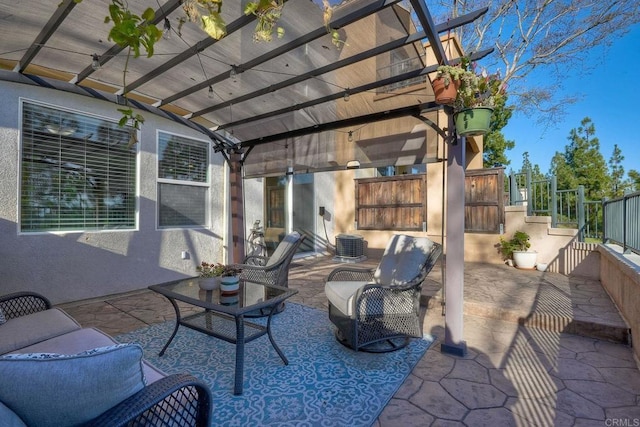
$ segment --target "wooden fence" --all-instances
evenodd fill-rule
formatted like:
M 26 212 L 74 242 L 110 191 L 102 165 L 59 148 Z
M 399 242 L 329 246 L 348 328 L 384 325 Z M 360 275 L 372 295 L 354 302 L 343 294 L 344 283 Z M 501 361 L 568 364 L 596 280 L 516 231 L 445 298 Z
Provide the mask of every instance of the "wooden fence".
M 426 226 L 426 179 L 424 174 L 391 176 L 362 179 L 357 179 L 355 184 L 356 218 L 358 229 L 367 230 L 391 230 L 424 231 Z
M 385 230 L 426 231 L 426 174 L 416 174 L 359 179 L 355 181 L 356 218 L 358 230 Z M 504 168 L 472 170 L 466 172 L 465 191 L 465 231 L 472 232 L 500 233 L 504 220 Z

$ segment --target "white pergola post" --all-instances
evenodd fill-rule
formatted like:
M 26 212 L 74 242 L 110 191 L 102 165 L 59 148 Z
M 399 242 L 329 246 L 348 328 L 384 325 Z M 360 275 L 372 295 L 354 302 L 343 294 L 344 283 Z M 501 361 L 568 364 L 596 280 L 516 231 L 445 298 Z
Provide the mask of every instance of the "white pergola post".
M 286 182 L 285 193 L 286 191 L 285 213 L 286 217 L 285 222 L 285 231 L 287 234 L 293 232 L 293 166 L 288 166 L 286 174 Z
M 445 337 L 444 342 L 441 346 L 441 352 L 461 356 L 466 355 L 467 347 L 463 337 L 464 269 L 464 220 L 465 214 L 464 210 L 465 182 L 465 156 L 466 138 L 458 137 L 448 144 L 447 167 L 447 177 L 446 242 L 445 299 Z M 453 115 L 449 115 L 449 129 L 454 129 Z

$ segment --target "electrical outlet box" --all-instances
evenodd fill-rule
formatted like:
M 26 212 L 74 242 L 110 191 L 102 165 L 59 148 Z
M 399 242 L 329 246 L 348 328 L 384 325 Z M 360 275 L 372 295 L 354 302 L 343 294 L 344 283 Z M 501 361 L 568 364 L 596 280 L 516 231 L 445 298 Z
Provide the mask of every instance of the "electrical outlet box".
M 324 216 L 325 214 L 325 208 L 324 206 L 320 206 L 319 209 L 319 214 L 320 216 Z

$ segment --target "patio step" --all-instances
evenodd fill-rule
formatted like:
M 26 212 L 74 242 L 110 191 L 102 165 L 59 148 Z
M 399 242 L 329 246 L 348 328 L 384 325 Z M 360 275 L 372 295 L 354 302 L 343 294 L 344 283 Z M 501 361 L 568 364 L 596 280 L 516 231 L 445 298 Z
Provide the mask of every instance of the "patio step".
M 631 345 L 631 330 L 598 280 L 565 276 L 555 273 L 541 274 L 524 272 L 522 280 L 505 281 L 499 275 L 492 280 L 468 280 L 465 274 L 465 283 L 463 312 L 468 315 L 516 323 L 526 328 L 535 328 L 560 333 L 567 333 Z M 435 280 L 428 280 L 423 288 L 421 304 L 429 309 L 442 310 L 443 293 L 440 284 Z M 473 272 L 482 275 L 482 271 Z

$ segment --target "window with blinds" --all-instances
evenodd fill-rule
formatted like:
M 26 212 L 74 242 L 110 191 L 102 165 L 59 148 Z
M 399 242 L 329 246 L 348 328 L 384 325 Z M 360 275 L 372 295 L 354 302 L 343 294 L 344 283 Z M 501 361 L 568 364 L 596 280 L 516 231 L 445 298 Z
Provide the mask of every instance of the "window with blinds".
M 130 127 L 120 127 L 117 123 L 97 117 L 64 110 L 31 102 L 22 101 L 21 185 L 20 194 L 20 228 L 22 232 L 107 230 L 118 229 L 132 229 L 136 227 L 136 147 L 128 147 Z
M 209 188 L 208 166 L 209 162 L 209 142 L 191 139 L 159 131 L 158 136 L 158 224 L 159 228 L 176 227 L 207 227 L 207 204 Z

